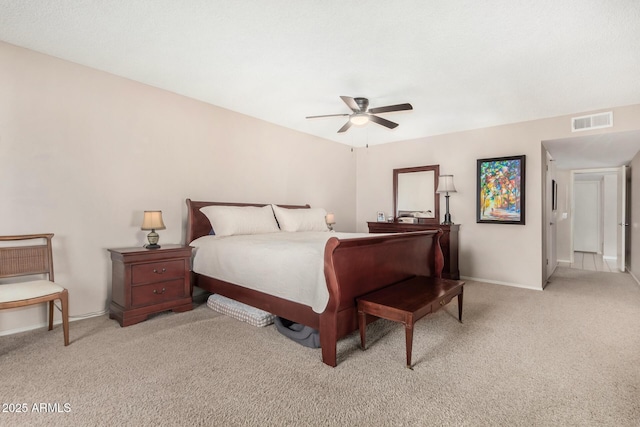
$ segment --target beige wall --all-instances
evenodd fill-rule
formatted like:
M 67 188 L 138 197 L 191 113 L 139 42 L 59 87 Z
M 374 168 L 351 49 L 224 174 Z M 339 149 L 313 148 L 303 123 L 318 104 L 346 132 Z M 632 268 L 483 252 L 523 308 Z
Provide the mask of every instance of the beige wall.
M 185 199 L 300 204 L 308 203 L 335 212 L 338 231 L 355 230 L 355 153 L 347 146 L 293 131 L 181 96 L 14 46 L 0 43 L 0 213 L 0 235 L 54 231 L 54 256 L 57 282 L 69 289 L 71 315 L 101 312 L 107 305 L 110 289 L 110 260 L 106 249 L 112 247 L 141 246 L 147 233 L 140 230 L 143 209 L 162 209 L 167 230 L 160 231 L 160 244 L 184 242 L 186 215 Z M 24 329 L 45 322 L 45 311 L 43 306 L 35 308 L 7 310 L 0 313 L 0 332 Z
M 461 275 L 465 277 L 541 290 L 545 275 L 543 261 L 546 250 L 543 245 L 542 197 L 543 163 L 541 141 L 570 137 L 570 116 L 558 117 L 381 145 L 357 150 L 357 226 L 360 231 L 366 230 L 366 221 L 376 221 L 376 211 L 384 211 L 389 215 L 393 209 L 392 192 L 392 172 L 393 168 L 439 164 L 441 174 L 453 174 L 457 193 L 450 196 L 450 208 L 453 222 L 460 224 L 460 256 L 459 260 Z M 477 159 L 526 154 L 526 225 L 476 224 L 476 177 Z M 640 104 L 628 107 L 614 108 L 615 127 L 603 130 L 586 131 L 582 135 L 627 131 L 640 128 Z M 441 201 L 441 217 L 444 212 L 444 197 Z
M 366 231 L 366 221 L 376 221 L 376 211 L 392 212 L 392 169 L 438 163 L 442 174 L 453 174 L 458 192 L 450 197 L 453 221 L 460 224 L 460 267 L 462 275 L 492 282 L 541 289 L 542 275 L 541 141 L 571 136 L 568 116 L 490 128 L 357 149 L 290 130 L 148 86 L 0 42 L 0 185 L 0 234 L 55 232 L 54 249 L 57 281 L 70 290 L 71 314 L 75 316 L 103 311 L 109 299 L 110 275 L 109 247 L 142 246 L 146 233 L 139 229 L 144 209 L 162 209 L 167 229 L 160 232 L 160 243 L 183 242 L 186 217 L 185 198 L 245 202 L 309 203 L 336 213 L 338 231 Z M 526 204 L 526 226 L 475 224 L 476 159 L 521 154 L 527 155 Z M 0 312 L 0 333 L 45 324 L 44 307 Z M 614 108 L 615 128 L 591 133 L 640 129 L 640 105 L 621 108 Z

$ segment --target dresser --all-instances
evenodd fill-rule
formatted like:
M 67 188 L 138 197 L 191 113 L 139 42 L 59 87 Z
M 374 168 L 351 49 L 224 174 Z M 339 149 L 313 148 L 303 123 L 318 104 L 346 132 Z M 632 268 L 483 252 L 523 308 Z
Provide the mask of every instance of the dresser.
M 133 325 L 147 319 L 149 315 L 168 310 L 179 312 L 191 310 L 192 306 L 190 279 L 190 263 L 192 248 L 184 245 L 163 245 L 159 249 L 133 248 L 110 249 L 112 264 L 112 300 L 110 306 L 110 318 L 115 319 L 123 326 Z
M 370 233 L 393 233 L 432 230 L 442 229 L 443 233 L 440 239 L 440 243 L 444 258 L 444 265 L 442 278 L 458 280 L 460 277 L 458 266 L 458 238 L 459 224 L 446 225 L 424 224 L 410 224 L 394 222 L 368 222 L 368 228 Z

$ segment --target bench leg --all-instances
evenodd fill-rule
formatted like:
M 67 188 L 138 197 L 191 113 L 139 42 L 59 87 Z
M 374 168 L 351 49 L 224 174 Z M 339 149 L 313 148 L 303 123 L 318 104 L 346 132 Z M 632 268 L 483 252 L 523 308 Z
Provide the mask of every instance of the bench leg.
M 460 293 L 458 296 L 458 303 L 459 319 L 460 323 L 462 323 L 462 319 L 463 301 L 463 288 L 462 288 Z
M 411 362 L 412 351 L 413 333 L 413 324 L 407 322 L 406 324 L 405 322 L 406 342 L 406 358 L 407 368 L 412 369 Z
M 366 349 L 366 313 L 362 311 L 358 311 L 359 319 L 359 329 L 361 341 L 361 345 L 362 351 Z

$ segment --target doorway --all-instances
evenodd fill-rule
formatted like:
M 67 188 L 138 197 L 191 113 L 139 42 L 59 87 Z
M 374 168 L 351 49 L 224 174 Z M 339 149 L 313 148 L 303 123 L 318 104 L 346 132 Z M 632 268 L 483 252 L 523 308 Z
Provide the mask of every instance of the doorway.
M 570 250 L 572 267 L 581 263 L 575 258 L 588 259 L 588 254 L 594 254 L 602 267 L 601 271 L 606 271 L 611 266 L 615 266 L 614 271 L 619 272 L 625 272 L 626 222 L 627 187 L 626 166 L 614 168 L 588 169 L 571 171 L 571 197 L 572 201 L 571 216 L 571 242 Z
M 542 231 L 543 243 L 543 279 L 548 276 L 550 269 L 544 260 L 557 255 L 557 265 L 563 267 L 576 266 L 573 245 L 573 215 L 575 206 L 573 204 L 573 172 L 606 169 L 625 173 L 618 173 L 618 179 L 623 180 L 618 186 L 619 192 L 615 202 L 605 205 L 609 208 L 616 206 L 614 226 L 616 237 L 611 239 L 611 230 L 602 230 L 603 235 L 601 244 L 599 257 L 608 256 L 603 261 L 611 268 L 611 261 L 615 262 L 613 271 L 628 271 L 627 266 L 633 256 L 630 236 L 635 235 L 627 224 L 626 218 L 631 218 L 630 209 L 634 205 L 634 195 L 630 185 L 630 171 L 622 165 L 629 165 L 640 150 L 640 130 L 633 131 L 577 134 L 568 138 L 542 141 L 543 157 L 547 151 L 553 161 L 543 162 L 543 173 L 551 174 L 549 181 L 554 180 L 558 185 L 557 209 L 550 217 L 545 204 L 551 203 L 554 187 L 543 180 L 543 221 L 544 227 Z M 612 239 L 616 248 L 614 256 L 607 245 Z M 584 256 L 581 265 L 593 265 Z M 556 228 L 556 233 L 549 230 L 552 226 Z M 640 205 L 640 199 L 635 203 Z M 615 179 L 610 176 L 607 180 Z M 612 224 L 609 220 L 608 227 Z

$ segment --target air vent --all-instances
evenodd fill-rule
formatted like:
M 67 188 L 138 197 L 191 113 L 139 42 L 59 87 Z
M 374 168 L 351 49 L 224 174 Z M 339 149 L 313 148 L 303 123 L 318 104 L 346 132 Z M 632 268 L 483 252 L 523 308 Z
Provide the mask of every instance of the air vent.
M 613 125 L 613 112 L 606 112 L 585 116 L 575 117 L 571 119 L 572 127 L 572 132 L 597 129 L 601 128 L 612 127 Z

